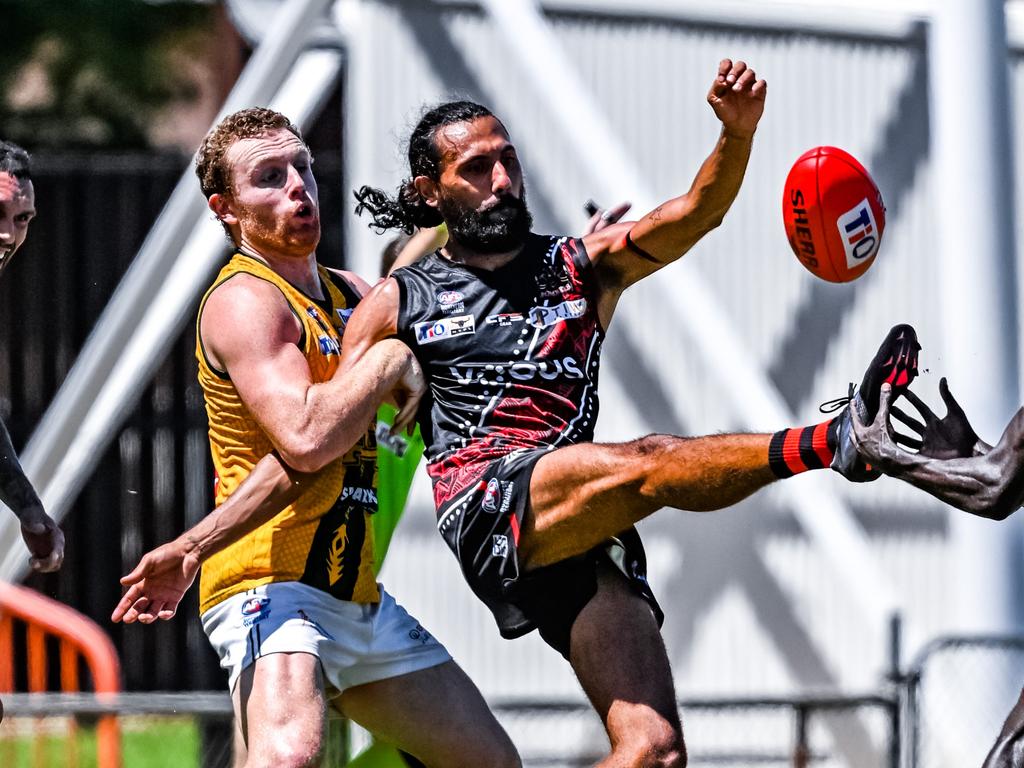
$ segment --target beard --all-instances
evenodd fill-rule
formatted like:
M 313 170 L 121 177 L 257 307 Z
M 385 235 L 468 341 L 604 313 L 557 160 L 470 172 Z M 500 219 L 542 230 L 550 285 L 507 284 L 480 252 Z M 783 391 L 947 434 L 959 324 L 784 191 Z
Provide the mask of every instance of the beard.
M 523 246 L 532 227 L 532 219 L 526 203 L 525 185 L 519 198 L 509 195 L 502 195 L 496 204 L 483 211 L 474 210 L 450 198 L 442 196 L 439 201 L 438 210 L 447 224 L 449 236 L 464 247 L 481 254 L 502 254 L 517 250 Z

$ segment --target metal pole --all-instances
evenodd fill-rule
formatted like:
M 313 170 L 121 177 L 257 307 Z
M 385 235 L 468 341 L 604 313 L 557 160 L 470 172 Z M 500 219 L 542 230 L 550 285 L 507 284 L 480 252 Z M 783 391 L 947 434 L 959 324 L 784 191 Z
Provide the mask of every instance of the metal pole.
M 807 707 L 801 706 L 795 707 L 795 741 L 793 759 L 793 768 L 807 768 L 810 761 L 810 752 L 807 740 L 807 722 L 809 713 Z
M 1019 405 L 1013 188 L 1006 34 L 1002 0 L 948 0 L 935 6 L 929 38 L 929 62 L 936 176 L 936 220 L 943 223 L 940 235 L 941 299 L 944 309 L 943 359 L 937 361 L 980 434 L 993 441 Z M 956 552 L 955 610 L 949 612 L 952 631 L 1010 633 L 1019 627 L 1018 598 L 1022 563 L 1013 553 L 1018 521 L 1000 524 L 953 512 L 950 531 Z
M 935 5 L 928 40 L 931 115 L 937 192 L 934 202 L 939 230 L 940 301 L 943 308 L 942 358 L 928 363 L 943 371 L 979 433 L 989 440 L 995 440 L 1019 403 L 1012 155 L 1004 4 L 1002 0 L 946 0 Z M 948 631 L 976 633 L 1010 633 L 1019 626 L 1018 597 L 1022 565 L 1015 551 L 1020 519 L 997 523 L 950 511 L 950 542 L 953 558 Z M 941 755 L 935 766 L 961 766 L 973 762 L 977 741 L 987 728 L 983 714 L 992 703 L 992 691 L 961 681 L 954 690 L 942 690 L 944 683 L 938 676 L 932 681 L 927 706 L 943 709 L 949 725 L 928 734 L 937 744 L 928 754 Z M 1009 674 L 1009 670 L 990 670 L 986 674 Z

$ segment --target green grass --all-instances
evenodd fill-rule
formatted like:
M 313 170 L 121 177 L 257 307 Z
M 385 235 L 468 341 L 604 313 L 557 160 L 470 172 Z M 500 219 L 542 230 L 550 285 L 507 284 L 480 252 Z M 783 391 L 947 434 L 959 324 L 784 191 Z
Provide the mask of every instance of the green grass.
M 194 720 L 183 718 L 127 718 L 122 720 L 122 765 L 126 768 L 197 768 L 200 764 L 200 745 L 198 729 Z M 0 732 L 0 764 L 6 768 L 73 768 L 68 736 L 49 735 L 41 736 L 38 751 L 35 738 L 21 729 L 17 736 L 6 722 Z M 98 768 L 96 754 L 96 734 L 93 727 L 79 727 L 75 741 L 78 752 L 78 768 Z

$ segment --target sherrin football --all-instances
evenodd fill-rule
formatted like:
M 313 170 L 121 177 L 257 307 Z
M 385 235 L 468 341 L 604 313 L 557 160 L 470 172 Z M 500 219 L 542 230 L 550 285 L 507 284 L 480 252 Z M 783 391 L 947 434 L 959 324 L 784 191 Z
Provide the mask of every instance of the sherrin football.
M 786 179 L 783 201 L 783 216 L 787 236 L 794 253 L 806 268 L 822 280 L 838 283 L 853 281 L 864 274 L 873 262 L 879 250 L 885 225 L 885 210 L 879 190 L 867 170 L 853 156 L 841 149 L 829 146 L 819 146 L 806 152 L 796 160 Z

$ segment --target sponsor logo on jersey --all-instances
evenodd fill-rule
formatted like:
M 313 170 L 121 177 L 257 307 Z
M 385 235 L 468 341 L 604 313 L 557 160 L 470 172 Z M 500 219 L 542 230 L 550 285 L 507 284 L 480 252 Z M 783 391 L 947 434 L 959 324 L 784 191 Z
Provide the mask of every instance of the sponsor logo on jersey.
M 418 323 L 414 327 L 414 332 L 417 344 L 422 345 L 461 335 L 475 334 L 475 320 L 473 315 L 463 315 L 459 316 Z
M 852 268 L 857 266 L 876 254 L 880 243 L 877 233 L 878 229 L 872 209 L 866 197 L 853 208 L 838 217 L 837 222 L 846 256 L 847 266 Z
M 345 486 L 339 498 L 340 501 L 351 500 L 357 503 L 375 505 L 378 503 L 377 496 L 375 490 L 371 488 Z
M 492 541 L 492 557 L 507 558 L 509 551 L 508 539 L 506 535 L 502 534 L 494 534 Z
M 501 313 L 490 315 L 486 317 L 486 323 L 492 325 L 497 325 L 500 327 L 509 327 L 515 323 L 520 322 L 524 320 L 524 315 L 519 312 L 514 312 L 510 313 Z
M 320 335 L 318 338 L 318 345 L 321 353 L 326 356 L 336 355 L 340 355 L 341 349 L 338 339 L 324 335 Z
M 587 300 L 583 298 L 565 301 L 557 305 L 551 306 L 538 306 L 531 309 L 528 314 L 528 323 L 537 328 L 545 328 L 568 319 L 578 318 L 584 315 L 587 309 Z
M 460 384 L 467 385 L 476 382 L 493 382 L 498 385 L 498 377 L 505 379 L 510 378 L 516 381 L 530 381 L 539 376 L 546 380 L 554 380 L 563 377 L 569 379 L 584 379 L 585 375 L 578 362 L 571 355 L 562 358 L 537 361 L 518 361 L 507 364 L 492 364 L 474 363 L 449 366 L 450 373 Z
M 266 596 L 255 596 L 247 599 L 242 603 L 241 610 L 243 626 L 250 627 L 263 620 L 270 614 L 270 598 Z

